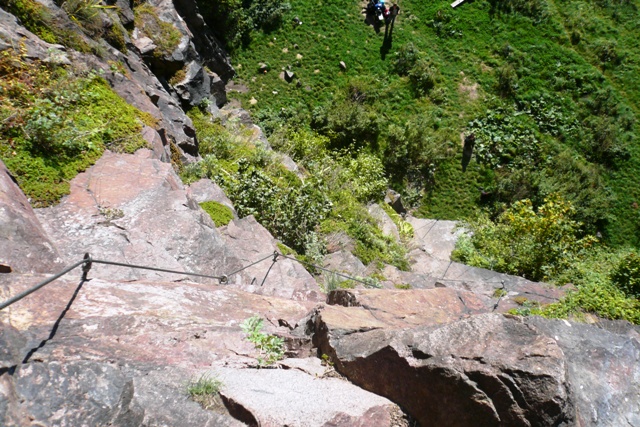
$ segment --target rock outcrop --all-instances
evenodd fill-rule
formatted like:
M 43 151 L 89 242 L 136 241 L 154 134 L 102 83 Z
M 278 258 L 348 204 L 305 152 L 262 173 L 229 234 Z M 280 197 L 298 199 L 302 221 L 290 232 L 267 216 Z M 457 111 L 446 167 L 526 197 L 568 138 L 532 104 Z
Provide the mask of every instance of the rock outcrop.
M 54 272 L 63 268 L 64 264 L 56 247 L 44 230 L 37 218 L 27 198 L 14 181 L 3 163 L 0 160 L 0 248 L 0 265 L 4 273 L 14 272 L 23 273 L 37 273 Z
M 600 326 L 537 318 L 524 318 L 494 313 L 491 302 L 482 296 L 468 292 L 442 288 L 411 291 L 333 291 L 328 298 L 328 306 L 319 308 L 310 318 L 307 327 L 314 330 L 313 343 L 334 362 L 337 370 L 355 384 L 386 397 L 400 405 L 422 425 L 475 426 L 511 425 L 534 426 L 563 425 L 636 425 L 638 420 L 637 403 L 640 397 L 637 363 L 640 358 L 638 329 L 623 322 L 610 322 Z

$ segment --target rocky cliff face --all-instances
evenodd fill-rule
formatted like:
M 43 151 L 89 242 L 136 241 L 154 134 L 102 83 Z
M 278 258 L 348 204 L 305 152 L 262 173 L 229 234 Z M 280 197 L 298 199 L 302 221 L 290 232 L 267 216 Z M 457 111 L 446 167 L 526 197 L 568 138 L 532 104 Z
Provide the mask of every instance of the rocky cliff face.
M 276 241 L 253 217 L 237 218 L 219 228 L 197 203 L 212 200 L 233 207 L 220 189 L 207 179 L 185 188 L 171 166 L 172 143 L 184 162 L 198 160 L 198 144 L 193 127 L 182 108 L 210 100 L 212 114 L 227 101 L 223 84 L 234 74 L 228 59 L 198 13 L 197 5 L 192 0 L 150 2 L 159 17 L 180 32 L 180 42 L 173 51 L 159 55 L 151 33 L 136 25 L 129 4 L 118 0 L 120 24 L 137 27 L 127 37 L 128 54 L 109 48 L 102 59 L 45 43 L 22 27 L 14 17 L 0 9 L 0 51 L 22 42 L 29 57 L 101 70 L 118 95 L 157 119 L 157 126 L 142 130 L 150 148 L 131 155 L 106 152 L 100 160 L 71 182 L 71 194 L 54 207 L 34 210 L 0 162 L 0 299 L 6 299 L 28 289 L 88 253 L 96 260 L 158 267 L 175 273 L 93 263 L 85 281 L 78 269 L 0 312 L 0 424 L 8 426 L 55 425 L 179 426 L 248 425 L 273 426 L 481 426 L 640 426 L 640 336 L 638 328 L 621 322 L 578 323 L 574 321 L 516 317 L 505 313 L 524 298 L 544 303 L 555 301 L 565 290 L 455 263 L 449 259 L 457 234 L 452 222 L 409 218 L 416 232 L 410 248 L 411 272 L 385 267 L 384 289 L 337 290 L 325 296 L 314 278 L 297 261 L 271 255 L 279 250 Z M 258 350 L 246 340 L 239 324 L 255 315 L 265 318 L 265 331 L 285 339 L 286 357 L 273 369 L 257 369 Z M 187 396 L 187 382 L 205 376 L 222 381 L 220 395 L 205 409 Z M 324 266 L 360 276 L 367 268 L 349 252 L 347 247 L 327 257 Z M 386 234 L 398 236 L 383 210 L 372 206 Z M 269 143 L 242 111 L 233 111 L 264 145 Z M 73 29 L 75 24 L 55 5 L 47 4 L 65 25 Z M 180 69 L 185 77 L 169 85 L 168 81 Z M 125 70 L 112 69 L 113 59 L 125 65 Z M 411 290 L 395 289 L 398 284 L 411 284 Z M 188 276 L 185 272 L 225 279 Z

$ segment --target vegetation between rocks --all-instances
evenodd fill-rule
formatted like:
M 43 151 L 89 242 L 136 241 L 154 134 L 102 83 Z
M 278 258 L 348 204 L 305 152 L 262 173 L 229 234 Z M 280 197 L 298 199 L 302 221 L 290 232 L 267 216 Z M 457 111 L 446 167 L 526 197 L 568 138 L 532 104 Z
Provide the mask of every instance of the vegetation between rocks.
M 203 209 L 211 218 L 217 227 L 221 227 L 226 225 L 233 220 L 233 213 L 230 208 L 220 203 L 213 201 L 206 201 L 199 204 Z
M 247 319 L 240 325 L 242 330 L 246 335 L 247 340 L 254 344 L 260 355 L 258 359 L 259 366 L 271 365 L 284 357 L 284 340 L 274 335 L 269 335 L 262 332 L 263 324 L 263 319 L 257 315 Z
M 0 52 L 0 156 L 35 208 L 50 205 L 69 192 L 69 181 L 79 173 L 93 164 L 102 154 L 105 149 L 130 153 L 147 145 L 140 133 L 145 122 L 150 123 L 152 119 L 128 104 L 111 90 L 107 82 L 96 73 L 77 73 L 73 69 L 50 64 L 26 62 L 22 53 L 10 49 Z
M 223 384 L 217 378 L 204 374 L 194 380 L 190 381 L 187 387 L 187 393 L 192 399 L 198 403 L 205 409 L 211 409 L 218 405 L 217 397 Z

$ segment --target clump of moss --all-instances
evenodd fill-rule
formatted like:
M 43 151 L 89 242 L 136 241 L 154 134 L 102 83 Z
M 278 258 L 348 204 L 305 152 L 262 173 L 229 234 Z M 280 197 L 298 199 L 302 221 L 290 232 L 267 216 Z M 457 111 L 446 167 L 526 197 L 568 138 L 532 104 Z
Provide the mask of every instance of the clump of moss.
M 230 208 L 220 203 L 213 201 L 206 201 L 199 204 L 211 218 L 217 227 L 225 226 L 233 220 L 233 214 Z
M 410 284 L 396 284 L 393 286 L 397 289 L 405 290 L 409 290 L 413 288 L 412 287 Z
M 171 54 L 177 47 L 181 40 L 182 36 L 181 32 L 170 23 L 162 21 L 159 17 L 155 8 L 148 3 L 143 3 L 134 8 L 135 18 L 135 26 L 143 32 L 147 36 L 152 39 L 157 48 L 154 50 L 153 55 L 158 58 Z

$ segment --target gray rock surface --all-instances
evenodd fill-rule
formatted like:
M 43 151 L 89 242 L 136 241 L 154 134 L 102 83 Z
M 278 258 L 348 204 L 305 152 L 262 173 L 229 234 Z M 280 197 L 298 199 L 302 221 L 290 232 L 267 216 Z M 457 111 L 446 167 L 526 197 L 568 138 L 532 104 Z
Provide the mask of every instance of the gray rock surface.
M 59 245 L 59 249 L 68 263 L 77 262 L 88 252 L 95 258 L 140 265 L 161 266 L 167 269 L 219 276 L 241 266 L 238 259 L 233 258 L 210 218 L 193 200 L 188 198 L 182 184 L 170 165 L 151 158 L 149 150 L 140 150 L 134 155 L 107 153 L 92 167 L 72 180 L 71 193 L 56 206 L 38 210 L 37 214 L 45 229 Z M 133 280 L 143 278 L 151 278 L 161 280 L 178 280 L 180 275 L 108 266 L 98 266 L 99 271 L 110 276 L 105 277 Z
M 388 214 L 377 204 L 372 204 L 368 206 L 368 212 L 373 218 L 377 220 L 384 235 L 390 236 L 394 238 L 398 241 L 400 240 L 398 229 L 396 225 Z
M 46 43 L 28 30 L 20 25 L 14 16 L 0 9 L 0 51 L 19 46 L 24 46 L 25 52 L 25 56 L 30 59 L 36 59 L 47 62 L 62 64 L 70 64 L 66 50 L 63 46 Z
M 402 331 L 372 330 L 331 339 L 328 350 L 335 359 L 337 369 L 357 385 L 387 397 L 403 406 L 421 425 L 484 426 L 504 425 L 523 426 L 536 425 L 540 426 L 572 424 L 574 413 L 567 382 L 565 360 L 562 352 L 554 340 L 539 333 L 520 320 L 495 314 L 485 314 L 447 324 Z M 387 372 L 393 372 L 395 381 L 388 381 Z
M 15 272 L 25 273 L 34 272 L 42 273 L 47 272 L 56 272 L 64 267 L 64 263 L 55 245 L 50 239 L 38 220 L 27 198 L 14 181 L 2 161 L 0 162 L 0 262 Z
M 263 295 L 271 295 L 296 300 L 321 301 L 325 298 L 314 278 L 305 270 L 299 262 L 283 258 L 279 258 L 275 263 L 269 259 L 247 269 L 230 281 L 232 285 L 249 292 L 253 292 Z M 221 231 L 228 246 L 232 248 L 231 255 L 243 265 L 248 265 L 275 252 L 279 252 L 276 241 L 265 228 L 258 223 L 252 216 L 234 221 Z
M 196 425 L 239 425 L 227 415 L 219 415 L 203 410 L 186 396 L 185 388 L 188 381 L 199 376 L 203 368 L 214 366 L 245 366 L 255 364 L 256 350 L 245 338 L 238 324 L 256 314 L 266 319 L 265 332 L 287 336 L 289 328 L 276 326 L 280 323 L 295 326 L 312 305 L 245 293 L 222 286 L 199 285 L 194 283 L 128 282 L 107 281 L 94 278 L 92 269 L 88 281 L 81 286 L 69 276 L 5 309 L 0 314 L 0 425 L 31 425 L 29 418 L 45 425 L 162 425 L 173 426 Z M 41 280 L 42 276 L 12 274 L 0 276 L 0 295 L 16 294 Z
M 232 369 L 218 368 L 214 372 L 223 384 L 221 394 L 228 407 L 237 407 L 236 417 L 250 425 L 258 425 L 266 427 L 289 426 L 334 426 L 338 425 L 351 426 L 387 426 L 391 424 L 392 413 L 397 410 L 394 404 L 386 399 L 363 390 L 345 381 L 334 378 L 316 378 L 297 370 L 251 369 Z
M 524 321 L 553 338 L 564 353 L 567 363 L 567 375 L 575 402 L 577 418 L 576 424 L 580 426 L 640 426 L 640 372 L 638 368 L 640 361 L 640 329 L 625 322 L 609 322 L 605 321 L 601 324 L 583 324 L 561 320 L 554 320 L 538 318 L 528 318 Z

